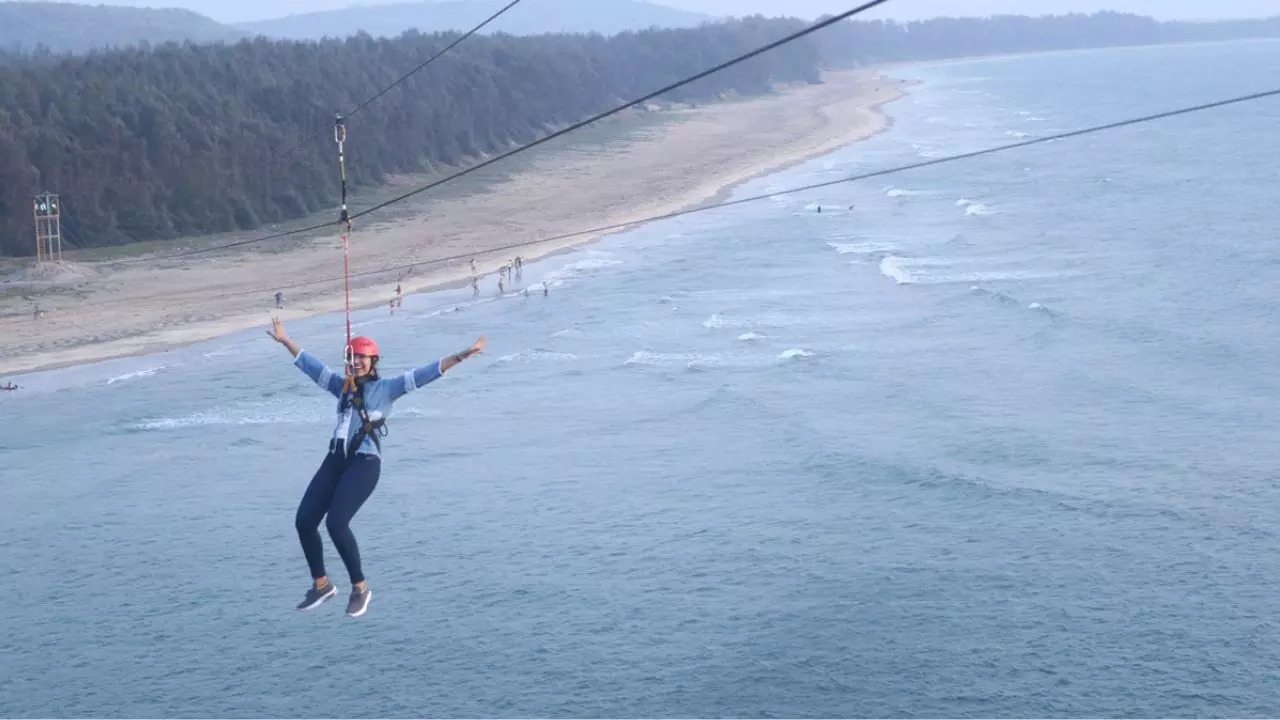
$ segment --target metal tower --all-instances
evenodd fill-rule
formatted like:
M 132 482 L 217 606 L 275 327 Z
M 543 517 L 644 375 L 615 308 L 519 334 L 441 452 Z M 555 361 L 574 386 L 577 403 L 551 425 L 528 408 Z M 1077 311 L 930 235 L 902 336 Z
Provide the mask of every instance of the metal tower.
M 37 262 L 61 260 L 60 200 L 58 195 L 46 192 L 35 197 L 34 204 L 34 215 L 36 234 Z

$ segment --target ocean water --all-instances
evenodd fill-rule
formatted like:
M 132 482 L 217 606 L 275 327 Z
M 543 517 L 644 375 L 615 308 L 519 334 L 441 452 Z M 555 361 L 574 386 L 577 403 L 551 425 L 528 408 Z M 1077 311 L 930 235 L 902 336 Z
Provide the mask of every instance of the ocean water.
M 309 581 L 291 519 L 332 427 L 332 404 L 259 329 L 167 353 L 17 377 L 25 392 L 0 398 L 0 574 L 7 579 L 0 646 L 0 712 L 11 716 L 682 716 L 1275 716 L 1280 713 L 1280 635 L 1277 631 L 1280 401 L 1276 167 L 1280 159 L 1280 102 L 1269 100 L 654 224 L 524 268 L 531 296 L 451 292 L 407 297 L 402 312 L 361 311 L 357 330 L 379 338 L 387 371 L 411 368 L 488 335 L 491 349 L 396 406 L 380 486 L 354 521 L 374 595 L 369 614 L 355 621 L 341 614 L 349 584 L 326 537 L 329 567 L 343 594 L 314 613 L 292 611 Z M 895 125 L 883 135 L 737 189 L 740 197 L 1271 88 L 1280 69 L 1280 42 L 1254 42 L 1068 53 L 923 65 L 894 71 L 922 81 L 889 109 Z M 336 365 L 343 336 L 340 316 L 291 323 L 294 338 Z

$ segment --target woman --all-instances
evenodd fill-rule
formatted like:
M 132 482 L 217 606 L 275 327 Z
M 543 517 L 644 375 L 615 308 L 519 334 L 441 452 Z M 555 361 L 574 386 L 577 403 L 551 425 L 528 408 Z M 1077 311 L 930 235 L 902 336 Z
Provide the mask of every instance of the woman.
M 319 523 L 326 514 L 328 532 L 349 573 L 353 587 L 346 613 L 357 618 L 366 612 L 371 594 L 361 568 L 358 546 L 349 526 L 351 519 L 372 493 L 379 479 L 381 456 L 379 435 L 395 401 L 403 395 L 435 380 L 455 365 L 484 349 L 485 340 L 482 336 L 468 349 L 395 377 L 382 380 L 377 371 L 379 355 L 376 343 L 368 337 L 353 337 L 348 348 L 352 357 L 354 383 L 348 384 L 344 375 L 336 374 L 313 355 L 304 351 L 288 337 L 280 320 L 273 317 L 273 327 L 267 334 L 286 347 L 295 358 L 295 364 L 316 383 L 339 399 L 337 425 L 326 456 L 307 489 L 298 507 L 295 524 L 314 581 L 297 610 L 311 610 L 338 592 L 325 573 Z

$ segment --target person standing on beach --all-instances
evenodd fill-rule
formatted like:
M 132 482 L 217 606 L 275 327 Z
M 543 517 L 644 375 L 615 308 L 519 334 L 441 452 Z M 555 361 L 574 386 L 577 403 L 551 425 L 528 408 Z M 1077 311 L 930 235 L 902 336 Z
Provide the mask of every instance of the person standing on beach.
M 282 292 L 278 291 L 275 294 L 276 309 L 282 308 L 282 299 L 283 297 Z
M 294 364 L 313 381 L 338 399 L 337 424 L 326 455 L 303 495 L 295 516 L 295 526 L 314 583 L 296 610 L 310 610 L 337 594 L 337 588 L 327 575 L 323 559 L 323 547 L 318 527 L 327 514 L 327 530 L 348 572 L 353 587 L 345 614 L 357 618 L 367 611 L 371 595 L 362 567 L 357 543 L 349 524 L 376 487 L 381 470 L 381 434 L 395 402 L 401 397 L 436 380 L 453 367 L 484 350 L 486 342 L 482 335 L 467 349 L 390 378 L 380 378 L 377 368 L 380 357 L 377 343 L 369 337 L 352 337 L 347 348 L 351 361 L 351 375 L 345 379 L 302 348 L 287 335 L 279 318 L 274 318 L 267 334 L 286 348 L 295 359 Z

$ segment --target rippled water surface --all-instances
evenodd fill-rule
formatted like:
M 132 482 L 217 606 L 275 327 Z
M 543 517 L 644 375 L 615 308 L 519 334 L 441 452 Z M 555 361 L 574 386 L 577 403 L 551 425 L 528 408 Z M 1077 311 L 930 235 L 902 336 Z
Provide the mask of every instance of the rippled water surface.
M 360 331 L 378 337 L 388 370 L 405 369 L 489 335 L 490 351 L 396 406 L 380 486 L 354 523 L 375 597 L 365 618 L 344 618 L 341 599 L 313 613 L 292 612 L 309 579 L 292 525 L 297 500 L 324 452 L 333 406 L 259 330 L 167 353 L 16 378 L 25 393 L 1 399 L 0 574 L 9 579 L 0 657 L 0 706 L 6 715 L 129 716 L 1256 716 L 1280 714 L 1276 531 L 1280 388 L 1275 371 L 1280 253 L 1276 245 L 1280 102 L 1268 100 L 661 223 L 525 267 L 523 284 L 551 290 L 498 298 L 492 277 L 480 302 L 453 293 L 407 297 L 402 313 L 360 312 Z M 901 69 L 924 82 L 889 109 L 896 122 L 889 133 L 739 189 L 755 194 L 1269 88 L 1280 68 L 1280 42 L 1076 52 Z M 323 316 L 290 326 L 305 346 L 337 364 L 342 320 Z M 326 538 L 330 571 L 349 589 Z

